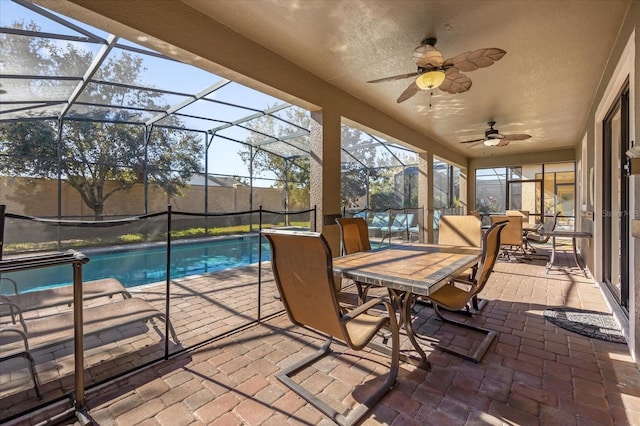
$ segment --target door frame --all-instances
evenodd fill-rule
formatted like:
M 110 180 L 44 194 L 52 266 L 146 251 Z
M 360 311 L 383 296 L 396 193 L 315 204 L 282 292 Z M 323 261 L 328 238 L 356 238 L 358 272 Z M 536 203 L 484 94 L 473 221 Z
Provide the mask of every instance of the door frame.
M 625 152 L 630 148 L 629 129 L 629 85 L 627 81 L 623 86 L 604 118 L 602 128 L 603 132 L 602 136 L 603 182 L 603 198 L 602 206 L 603 210 L 602 221 L 602 237 L 600 241 L 603 248 L 603 255 L 601 259 L 602 269 L 602 283 L 606 285 L 614 298 L 628 317 L 629 313 L 630 278 L 630 217 L 622 214 L 630 211 L 630 179 L 624 174 Z M 620 114 L 620 133 L 616 151 L 610 148 L 616 129 L 611 127 L 612 118 Z M 612 175 L 618 165 L 621 172 L 618 191 L 621 197 L 619 198 L 610 191 L 613 182 Z M 613 248 L 613 226 L 619 226 L 618 240 L 620 245 L 619 251 L 627 255 L 617 260 L 617 254 Z M 617 277 L 609 276 L 615 262 L 618 262 L 620 281 L 620 290 L 616 289 L 616 284 L 612 283 Z M 620 218 L 614 222 L 613 215 L 614 211 L 618 211 Z M 617 157 L 613 158 L 612 151 L 617 152 Z
M 602 264 L 597 260 L 602 258 L 603 254 L 602 245 L 598 243 L 602 238 L 603 188 L 603 165 L 601 161 L 597 161 L 595 156 L 602 152 L 603 140 L 603 120 L 613 104 L 625 83 L 629 80 L 629 113 L 631 118 L 636 116 L 635 108 L 636 92 L 635 77 L 636 37 L 634 29 L 631 33 L 612 74 L 601 95 L 593 120 L 593 132 L 592 136 L 593 144 L 588 155 L 590 159 L 589 166 L 593 169 L 594 182 L 584 182 L 585 185 L 590 185 L 594 198 L 592 206 L 594 214 L 593 220 L 582 217 L 582 222 L 591 222 L 584 226 L 592 230 L 593 238 L 590 244 L 586 241 L 580 246 L 584 249 L 592 248 L 592 260 L 591 265 L 593 278 L 598 284 L 602 284 Z M 610 307 L 621 325 L 634 359 L 637 355 L 635 349 L 637 345 L 635 333 L 628 332 L 636 329 L 636 313 L 639 307 L 635 305 L 635 286 L 630 286 L 629 298 L 630 302 L 628 317 L 617 304 L 605 285 L 599 285 Z M 629 186 L 630 198 L 629 202 L 631 206 L 636 206 L 635 193 L 635 183 L 632 179 Z M 630 137 L 633 141 L 636 137 L 635 120 L 630 120 L 629 127 Z M 629 276 L 630 282 L 635 282 L 635 271 L 630 267 Z M 634 244 L 630 244 L 629 257 L 635 259 Z

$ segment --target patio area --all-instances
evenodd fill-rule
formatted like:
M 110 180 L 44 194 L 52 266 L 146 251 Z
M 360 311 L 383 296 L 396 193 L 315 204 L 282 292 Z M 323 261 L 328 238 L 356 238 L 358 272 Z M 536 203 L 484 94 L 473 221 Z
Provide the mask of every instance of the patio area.
M 562 251 L 555 267 L 546 275 L 543 260 L 527 262 L 498 262 L 483 295 L 490 301 L 482 313 L 470 320 L 500 333 L 479 365 L 430 348 L 423 340 L 432 368 L 429 372 L 402 362 L 397 386 L 374 408 L 364 424 L 414 425 L 435 424 L 610 425 L 637 424 L 640 417 L 640 373 L 632 361 L 625 345 L 582 336 L 555 326 L 543 317 L 547 308 L 567 306 L 598 311 L 609 311 L 605 301 L 596 285 L 573 266 L 572 253 Z M 274 373 L 318 348 L 323 339 L 314 333 L 294 327 L 283 313 L 258 325 L 156 364 L 136 373 L 87 391 L 85 403 L 96 425 L 158 424 L 163 425 L 216 424 L 234 425 L 329 424 L 333 423 L 275 379 Z M 173 300 L 177 311 L 172 318 L 182 344 L 204 333 L 219 334 L 220 330 L 243 321 L 243 314 L 251 318 L 251 304 L 238 297 L 221 297 L 245 288 L 252 273 L 224 273 L 224 288 L 212 289 L 211 280 L 214 276 L 193 278 L 179 284 Z M 346 410 L 366 392 L 369 384 L 386 371 L 388 360 L 373 351 L 339 353 L 345 348 L 334 344 L 336 354 L 297 376 L 308 387 L 331 403 Z M 442 342 L 470 348 L 477 339 L 440 322 L 429 307 L 415 305 L 414 323 L 417 330 Z M 122 365 L 124 346 L 120 344 L 106 350 L 104 345 L 87 354 L 87 364 L 94 357 L 102 357 L 93 369 L 106 370 Z M 37 424 L 61 411 L 58 405 L 16 420 L 12 424 Z M 269 281 L 263 296 L 272 302 L 268 307 L 275 313 L 280 307 L 274 296 L 273 282 Z M 161 299 L 149 286 L 134 294 L 159 303 Z M 154 346 L 152 341 L 141 353 L 148 354 Z M 128 358 L 142 356 L 140 352 L 132 351 Z M 196 295 L 199 282 L 204 292 Z M 140 340 L 134 336 L 131 345 Z

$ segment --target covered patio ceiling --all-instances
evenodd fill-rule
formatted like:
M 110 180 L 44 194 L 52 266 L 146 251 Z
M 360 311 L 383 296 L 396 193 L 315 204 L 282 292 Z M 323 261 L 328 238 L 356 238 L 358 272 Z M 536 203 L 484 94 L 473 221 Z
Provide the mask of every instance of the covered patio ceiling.
M 524 1 L 482 0 L 405 0 L 389 2 L 380 0 L 322 1 L 231 1 L 181 0 L 186 4 L 332 84 L 470 158 L 528 152 L 573 148 L 580 142 L 597 86 L 609 61 L 617 35 L 631 0 L 546 0 Z M 411 78 L 372 84 L 366 81 L 417 71 L 411 52 L 426 37 L 437 37 L 436 48 L 442 52 L 445 59 L 481 48 L 500 48 L 507 52 L 503 58 L 489 67 L 465 73 L 473 82 L 470 91 L 454 95 L 435 89 L 431 98 L 426 90 L 401 103 L 395 101 L 411 82 Z M 482 144 L 463 144 L 459 142 L 483 138 L 488 121 L 496 121 L 496 127 L 502 134 L 529 134 L 531 139 L 511 142 L 508 146 L 488 147 Z

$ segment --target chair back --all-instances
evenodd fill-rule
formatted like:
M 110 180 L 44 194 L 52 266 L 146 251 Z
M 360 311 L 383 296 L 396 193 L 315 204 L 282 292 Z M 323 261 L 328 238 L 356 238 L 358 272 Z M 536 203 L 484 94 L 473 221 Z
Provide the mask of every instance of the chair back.
M 502 232 L 500 240 L 502 245 L 517 246 L 521 246 L 523 241 L 522 221 L 521 216 L 501 216 L 491 216 L 491 223 L 492 225 L 499 222 L 508 221 L 508 224 Z
M 532 235 L 528 235 L 527 238 L 529 240 L 536 243 L 541 244 L 547 243 L 551 236 L 548 234 L 541 236 L 538 234 L 534 234 Z M 557 211 L 550 222 L 548 230 L 550 233 L 556 229 L 558 221 L 558 218 L 561 213 L 560 211 Z M 544 230 L 547 231 L 546 224 L 543 227 Z
M 521 210 L 506 210 L 506 216 L 516 216 L 521 217 L 523 223 L 528 223 L 530 214 L 529 211 Z
M 404 227 L 406 223 L 406 214 L 404 213 L 398 213 L 393 216 L 391 227 L 394 228 Z
M 333 336 L 350 344 L 349 337 L 340 320 L 340 310 L 336 297 L 336 292 L 333 281 L 332 258 L 329 246 L 322 234 L 313 232 L 274 230 L 262 230 L 262 235 L 266 236 L 271 248 L 271 261 L 274 278 L 283 303 L 290 320 L 295 324 L 301 326 L 307 326 Z
M 442 210 L 438 209 L 435 209 L 433 215 L 433 229 L 438 229 L 439 227 L 440 220 L 442 216 Z
M 388 212 L 375 212 L 371 222 L 371 227 L 378 228 L 384 227 L 388 227 L 390 223 L 390 212 L 386 211 Z
M 413 225 L 415 214 L 411 213 L 399 213 L 395 215 L 393 222 L 392 228 L 407 228 Z
M 461 246 L 465 246 L 480 247 L 482 239 L 482 224 L 480 219 L 472 215 L 445 215 L 440 218 L 440 227 L 438 235 L 438 244 Z
M 495 222 L 486 233 L 483 238 L 483 251 L 476 278 L 476 285 L 474 289 L 474 294 L 477 294 L 481 292 L 493 270 L 497 258 L 499 253 L 502 242 L 501 235 L 508 225 L 507 221 Z
M 336 221 L 339 227 L 342 245 L 342 251 L 344 255 L 371 250 L 371 247 L 368 235 L 368 227 L 366 221 L 361 218 L 337 218 Z
M 558 219 L 562 212 L 561 211 L 557 211 L 554 215 L 550 225 L 549 230 L 551 232 L 555 230 L 557 226 L 558 222 Z

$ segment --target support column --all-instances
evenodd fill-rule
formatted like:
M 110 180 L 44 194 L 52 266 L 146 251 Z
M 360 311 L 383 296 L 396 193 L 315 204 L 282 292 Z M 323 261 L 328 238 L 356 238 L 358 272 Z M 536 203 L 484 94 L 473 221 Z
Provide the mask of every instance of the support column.
M 470 166 L 466 168 L 467 180 L 467 210 L 468 212 L 477 210 L 476 203 L 476 170 Z
M 433 165 L 434 161 L 432 153 L 420 153 L 418 159 L 419 172 L 418 175 L 418 205 L 424 207 L 424 220 L 423 227 L 420 231 L 418 236 L 420 242 L 434 243 L 433 234 L 433 192 Z
M 311 152 L 310 165 L 310 206 L 317 205 L 317 231 L 322 233 L 330 244 L 333 255 L 340 255 L 339 229 L 335 220 L 341 213 L 341 116 L 325 109 L 311 112 L 310 135 L 310 148 Z
M 468 176 L 467 172 L 468 168 L 460 168 L 460 175 L 458 185 L 459 183 L 459 198 L 460 204 L 463 210 L 461 214 L 470 214 L 469 203 L 469 198 L 467 176 Z

